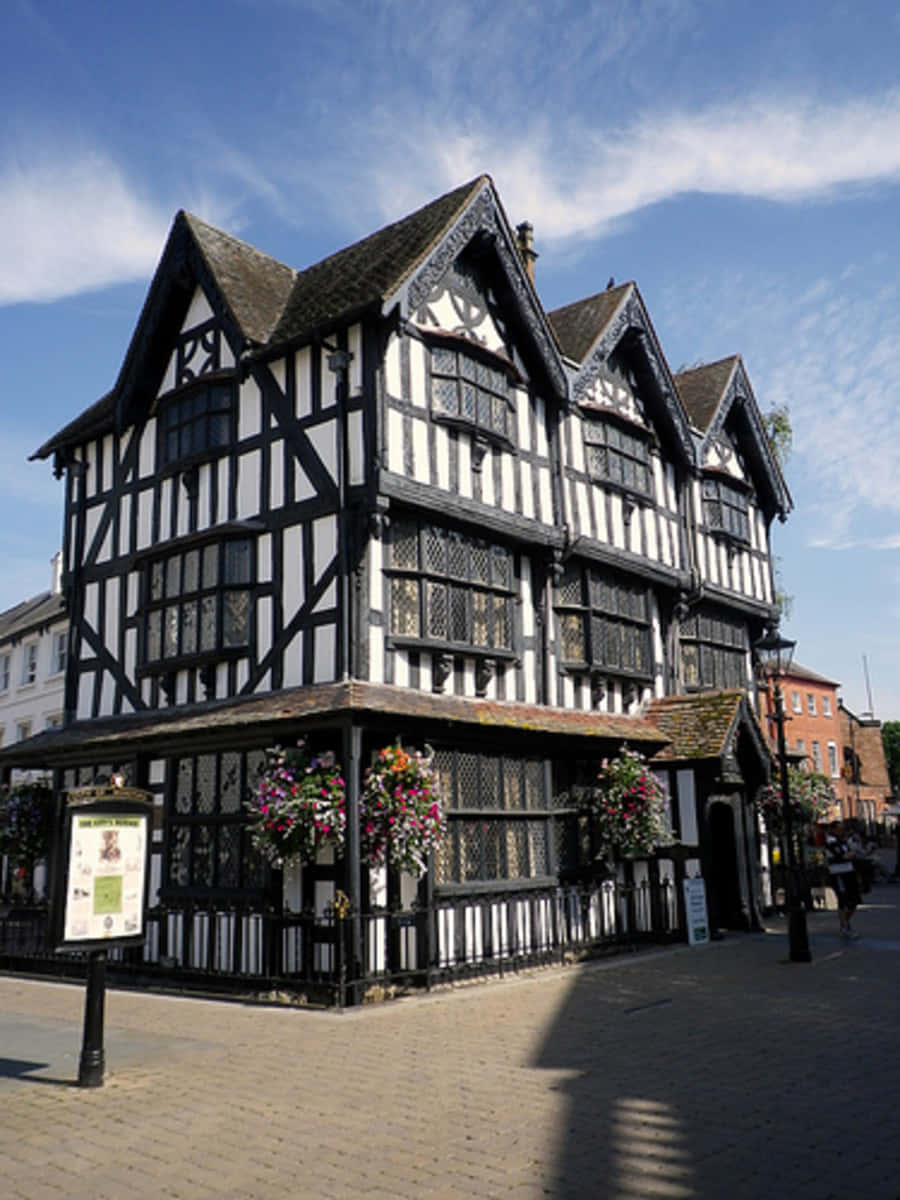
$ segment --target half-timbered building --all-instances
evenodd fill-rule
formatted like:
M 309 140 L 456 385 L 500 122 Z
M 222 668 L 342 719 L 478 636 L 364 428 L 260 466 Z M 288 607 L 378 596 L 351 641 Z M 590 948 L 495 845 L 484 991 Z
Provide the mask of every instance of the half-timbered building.
M 362 771 L 376 748 L 395 737 L 433 747 L 448 814 L 448 836 L 427 879 L 388 881 L 404 904 L 418 888 L 440 897 L 513 896 L 589 877 L 594 863 L 578 823 L 577 800 L 602 759 L 625 743 L 665 758 L 680 849 L 630 867 L 634 879 L 674 878 L 676 865 L 712 876 L 705 826 L 709 796 L 728 794 L 738 850 L 720 873 L 738 878 L 738 902 L 719 906 L 723 923 L 747 923 L 755 914 L 752 838 L 747 802 L 769 767 L 742 692 L 752 687 L 751 645 L 776 614 L 767 534 L 791 506 L 739 358 L 672 376 L 636 285 L 628 283 L 548 314 L 537 299 L 528 227 L 511 230 L 490 178 L 482 176 L 312 267 L 298 272 L 183 212 L 176 217 L 115 387 L 36 451 L 65 477 L 65 592 L 72 626 L 63 730 L 34 739 L 18 752 L 55 766 L 62 789 L 114 768 L 157 795 L 154 891 L 162 900 L 321 908 L 343 887 L 356 912 L 387 898 L 385 879 L 360 869 L 352 813 Z M 278 877 L 249 852 L 242 804 L 265 747 L 302 735 L 337 752 L 345 768 L 351 815 L 346 859 Z M 724 689 L 737 698 L 696 773 L 690 742 L 652 708 L 675 695 L 690 709 L 706 692 Z M 456 910 L 455 923 L 441 928 L 443 958 L 476 958 L 485 941 Z M 541 923 L 548 910 L 532 906 L 527 921 Z

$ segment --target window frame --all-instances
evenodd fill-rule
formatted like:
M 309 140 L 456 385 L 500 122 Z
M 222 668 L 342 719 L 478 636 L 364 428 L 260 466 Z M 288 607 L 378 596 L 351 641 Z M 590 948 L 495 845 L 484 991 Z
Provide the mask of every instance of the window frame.
M 826 695 L 822 695 L 822 715 L 827 718 L 831 718 L 833 715 L 833 711 L 831 703 L 831 698 Z
M 228 453 L 236 440 L 237 426 L 237 388 L 234 372 L 207 373 L 196 377 L 169 393 L 160 401 L 157 412 L 157 464 L 161 471 L 168 472 L 196 462 L 207 461 Z M 222 419 L 221 431 L 211 438 L 215 416 Z M 227 395 L 227 402 L 213 406 L 214 394 Z M 197 408 L 200 397 L 206 398 L 202 411 L 184 411 Z M 199 429 L 203 436 L 187 435 L 185 431 Z M 173 435 L 179 443 L 173 452 L 171 442 Z M 190 444 L 182 444 L 182 434 Z
M 10 652 L 4 652 L 0 657 L 0 694 L 7 693 L 10 689 L 12 674 L 12 656 Z
M 512 661 L 517 657 L 516 598 L 516 564 L 514 551 L 500 542 L 483 539 L 448 526 L 404 516 L 391 520 L 385 576 L 387 582 L 388 638 L 391 645 L 415 646 L 469 656 L 480 656 Z M 454 543 L 466 561 L 465 572 L 454 573 L 451 563 Z M 486 557 L 488 578 L 480 577 L 472 562 L 476 552 Z M 403 558 L 396 548 L 404 540 L 407 546 L 415 539 L 415 566 L 406 551 Z M 445 567 L 440 567 L 438 545 L 429 550 L 429 537 L 445 544 Z M 399 615 L 404 611 L 414 619 L 415 631 L 403 628 Z M 443 594 L 445 636 L 440 633 L 439 597 Z M 481 621 L 488 635 L 485 642 L 474 640 Z M 476 611 L 476 597 L 485 597 L 483 613 Z M 463 624 L 467 637 L 453 636 Z M 496 636 L 499 628 L 506 629 L 506 639 Z M 404 591 L 409 599 L 402 602 Z
M 514 394 L 515 368 L 503 358 L 464 339 L 452 337 L 444 339 L 432 336 L 428 340 L 428 381 L 431 418 L 435 421 L 472 432 L 506 448 L 513 448 L 515 433 L 515 410 Z M 452 384 L 456 402 L 451 409 L 438 397 L 443 384 L 448 395 Z M 449 370 L 449 364 L 438 365 L 440 356 L 452 356 L 455 360 L 454 370 Z M 498 428 L 497 416 L 503 414 L 502 428 Z M 490 419 L 485 419 L 485 403 Z
M 751 546 L 750 525 L 750 495 L 739 480 L 715 475 L 707 475 L 702 479 L 701 492 L 704 524 L 708 532 L 716 536 L 721 536 L 736 544 L 743 546 Z
M 806 695 L 807 716 L 818 716 L 817 711 L 816 698 L 815 693 L 809 692 Z
M 681 621 L 679 628 L 679 641 L 683 686 L 687 692 L 700 692 L 712 690 L 745 690 L 748 685 L 748 655 L 750 651 L 749 637 L 746 625 L 730 617 L 725 609 L 710 606 L 700 608 Z
M 811 743 L 811 757 L 814 769 L 819 774 L 823 774 L 823 761 L 820 741 L 814 740 Z
M 646 582 L 615 570 L 601 569 L 591 564 L 572 562 L 553 591 L 560 662 L 565 670 L 576 672 L 589 671 L 651 683 L 655 674 L 653 653 L 651 588 Z M 583 653 L 578 659 L 568 654 L 566 626 L 570 623 L 573 631 L 577 620 L 581 625 L 580 643 Z M 619 652 L 616 658 L 607 653 L 609 646 L 616 646 Z M 640 666 L 639 659 L 645 659 L 645 669 Z M 631 653 L 623 653 L 630 643 Z M 575 598 L 576 586 L 581 595 Z
M 251 650 L 254 636 L 254 618 L 258 588 L 258 562 L 257 539 L 251 534 L 242 532 L 191 542 L 147 558 L 143 565 L 143 599 L 138 674 L 175 671 L 179 668 L 244 656 Z M 237 620 L 240 616 L 228 610 L 229 597 L 243 596 L 246 610 L 242 619 L 244 637 L 239 640 L 227 637 L 229 619 Z M 230 565 L 237 561 L 228 553 L 244 546 L 246 562 L 245 578 L 231 577 Z M 174 635 L 177 650 L 173 653 L 166 653 L 167 640 L 172 636 L 167 629 L 168 611 L 174 609 L 178 615 Z M 213 637 L 211 645 L 204 633 L 204 619 L 213 620 Z M 191 622 L 188 614 L 193 611 L 193 633 L 186 638 L 185 631 Z M 206 571 L 215 556 L 215 580 Z M 195 577 L 196 586 L 185 587 Z M 173 577 L 177 569 L 177 582 Z
M 582 412 L 582 433 L 586 473 L 592 481 L 645 501 L 655 499 L 651 449 L 653 436 L 651 431 L 630 422 L 616 420 L 614 413 L 604 414 L 592 408 L 589 413 Z M 644 471 L 644 486 L 635 482 L 635 470 L 638 466 Z M 627 438 L 628 446 L 622 444 Z
M 838 758 L 837 743 L 830 739 L 827 743 L 827 750 L 829 769 L 831 777 L 835 779 L 840 778 L 840 770 Z
M 792 712 L 796 714 L 802 714 L 803 709 L 802 706 L 802 700 L 800 692 L 796 690 L 792 690 L 791 695 Z
M 65 671 L 67 663 L 68 641 L 68 633 L 64 631 L 54 632 L 51 648 L 51 675 L 60 675 Z
M 38 678 L 39 644 L 36 640 L 23 644 L 23 653 L 21 677 L 21 686 L 26 687 L 36 684 Z

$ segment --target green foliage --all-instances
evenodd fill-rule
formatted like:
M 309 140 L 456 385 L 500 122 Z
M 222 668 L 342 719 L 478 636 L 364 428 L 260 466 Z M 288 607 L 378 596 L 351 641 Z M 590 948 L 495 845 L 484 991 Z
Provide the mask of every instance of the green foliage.
M 53 790 L 44 783 L 22 783 L 11 786 L 5 785 L 0 789 L 0 854 L 6 854 L 12 866 L 32 871 L 36 863 L 46 858 L 50 849 L 54 818 Z
M 827 819 L 833 806 L 837 804 L 837 797 L 830 779 L 823 774 L 803 771 L 795 767 L 788 767 L 788 779 L 792 820 L 797 829 Z M 784 828 L 781 790 L 779 776 L 776 772 L 771 783 L 761 788 L 756 797 L 757 806 L 770 833 L 781 834 Z
M 789 408 L 784 404 L 773 408 L 763 414 L 763 421 L 772 452 L 781 470 L 783 471 L 792 449 L 793 434 Z
M 890 778 L 892 790 L 895 795 L 900 791 L 900 721 L 887 721 L 882 726 L 882 739 L 885 758 L 888 771 Z

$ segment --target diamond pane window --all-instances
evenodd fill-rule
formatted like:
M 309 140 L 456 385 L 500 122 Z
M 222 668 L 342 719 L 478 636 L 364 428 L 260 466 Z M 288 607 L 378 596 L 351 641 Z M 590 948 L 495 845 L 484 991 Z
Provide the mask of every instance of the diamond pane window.
M 689 690 L 696 690 L 746 687 L 748 680 L 748 633 L 743 623 L 718 609 L 706 608 L 687 617 L 680 625 L 680 642 L 682 677 L 683 686 Z
M 436 414 L 457 417 L 482 431 L 504 437 L 508 436 L 511 405 L 511 386 L 507 374 L 463 350 L 433 347 L 431 353 L 432 409 Z
M 703 480 L 703 496 L 704 518 L 708 528 L 742 542 L 750 542 L 749 509 L 749 498 L 746 492 L 726 480 L 717 478 Z
M 616 485 L 628 491 L 647 495 L 651 495 L 650 451 L 649 440 L 637 433 L 628 432 L 611 423 L 585 418 L 583 422 L 583 432 L 588 473 L 594 479 Z
M 160 434 L 158 446 L 161 465 L 165 465 L 190 457 L 228 446 L 234 439 L 235 416 L 234 409 L 234 390 L 230 381 L 211 382 L 200 380 L 191 389 L 165 404 L 160 413 Z
M 647 588 L 613 572 L 582 568 L 570 562 L 558 588 L 556 608 L 563 661 L 568 664 L 644 678 L 652 677 L 649 592 Z M 590 604 L 581 601 L 582 595 L 590 598 Z

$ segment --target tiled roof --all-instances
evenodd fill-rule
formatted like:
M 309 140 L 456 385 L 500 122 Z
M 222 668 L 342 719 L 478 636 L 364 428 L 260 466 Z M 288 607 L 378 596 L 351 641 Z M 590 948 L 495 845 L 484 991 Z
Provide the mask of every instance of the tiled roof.
M 180 213 L 179 217 L 187 224 L 236 322 L 247 339 L 258 344 L 267 343 L 288 301 L 296 276 L 293 269 L 188 213 Z
M 577 363 L 581 363 L 634 285 L 629 282 L 552 311 L 547 314 L 561 350 L 565 356 Z
M 839 682 L 819 674 L 797 662 L 793 661 L 784 676 L 785 681 L 795 678 L 834 687 L 839 687 Z
M 280 726 L 301 724 L 352 713 L 403 719 L 441 721 L 451 726 L 469 725 L 483 729 L 515 730 L 532 735 L 562 735 L 629 742 L 651 750 L 665 742 L 665 736 L 650 720 L 514 703 L 436 695 L 398 687 L 355 682 L 317 685 L 270 693 L 266 696 L 204 703 L 169 710 L 135 713 L 118 717 L 76 722 L 63 729 L 40 733 L 27 741 L 0 750 L 0 762 L 26 766 L 65 761 L 89 749 L 95 758 L 111 751 L 124 756 L 138 748 L 154 746 L 171 750 L 209 732 L 253 732 L 256 726 L 265 737 L 277 736 Z
M 47 591 L 24 601 L 0 614 L 0 644 L 65 617 L 65 609 L 62 594 Z
M 680 372 L 675 377 L 676 386 L 691 423 L 701 432 L 706 431 L 714 417 L 739 359 L 738 356 L 731 356 L 716 362 Z
M 449 227 L 488 181 L 488 177 L 482 175 L 435 200 L 401 220 L 389 225 L 299 273 L 280 319 L 269 340 L 274 346 L 358 311 L 391 295 L 426 258 Z
M 673 696 L 655 700 L 650 705 L 646 718 L 665 735 L 669 743 L 655 756 L 656 760 L 675 761 L 694 759 L 711 759 L 719 757 L 726 751 L 729 738 L 746 696 L 742 691 L 725 691 Z M 750 713 L 749 705 L 744 704 L 745 709 Z

